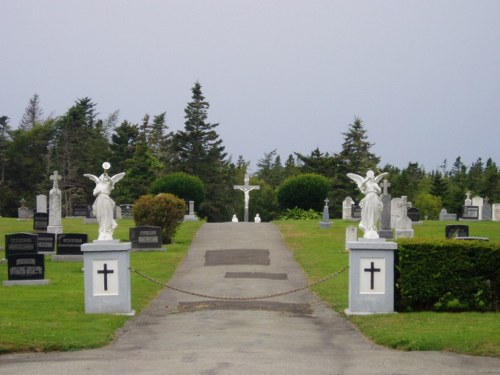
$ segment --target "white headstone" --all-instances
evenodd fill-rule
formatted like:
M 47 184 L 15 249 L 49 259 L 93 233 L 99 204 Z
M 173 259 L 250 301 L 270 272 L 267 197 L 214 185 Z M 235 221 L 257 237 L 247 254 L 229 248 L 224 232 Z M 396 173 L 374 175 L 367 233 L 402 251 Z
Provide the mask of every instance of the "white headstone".
M 349 249 L 349 245 L 348 247 L 349 242 L 354 242 L 358 241 L 357 232 L 357 227 L 355 226 L 348 226 L 347 228 L 346 226 L 345 245 L 345 249 L 347 250 Z
M 47 213 L 47 196 L 45 195 L 37 195 L 36 200 L 36 212 L 39 213 Z
M 402 198 L 393 198 L 391 201 L 391 229 L 393 229 L 396 227 L 396 223 L 398 220 L 402 215 L 402 206 L 401 201 L 402 203 Z
M 496 203 L 494 204 L 492 204 L 492 220 L 495 221 L 500 221 L 500 204 Z
M 484 200 L 482 197 L 476 196 L 472 198 L 472 206 L 476 206 L 479 207 L 479 214 L 478 218 L 481 219 L 482 217 L 482 209 L 484 204 Z
M 471 196 L 471 192 L 469 190 L 466 194 L 467 198 L 465 199 L 464 204 L 466 206 L 470 206 L 472 205 L 472 201 L 470 197 Z
M 53 187 L 50 191 L 49 196 L 49 217 L 47 229 L 47 232 L 57 234 L 63 233 L 63 230 L 61 222 L 61 191 L 58 187 L 59 181 L 61 180 L 61 176 L 58 173 L 58 171 L 54 171 L 50 178 L 53 182 Z
M 345 198 L 342 205 L 342 219 L 344 220 L 348 220 L 352 219 L 352 206 L 354 203 L 353 199 L 349 196 Z

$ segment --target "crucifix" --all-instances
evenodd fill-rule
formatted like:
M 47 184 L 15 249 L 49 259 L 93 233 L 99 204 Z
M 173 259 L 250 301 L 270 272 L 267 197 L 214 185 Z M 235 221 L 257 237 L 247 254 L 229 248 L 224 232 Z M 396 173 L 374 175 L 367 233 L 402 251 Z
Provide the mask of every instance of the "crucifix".
M 104 290 L 107 291 L 108 289 L 108 274 L 113 274 L 114 272 L 113 270 L 109 270 L 107 269 L 107 265 L 105 262 L 103 266 L 105 268 L 102 270 L 97 270 L 98 275 L 99 274 L 103 274 L 104 278 Z
M 374 288 L 374 273 L 377 272 L 381 272 L 381 269 L 379 268 L 375 268 L 374 266 L 374 262 L 371 262 L 371 264 L 370 268 L 364 268 L 364 272 L 370 272 L 370 289 L 373 290 Z
M 234 185 L 234 189 L 243 191 L 245 195 L 244 217 L 244 221 L 246 222 L 250 221 L 248 219 L 249 214 L 248 210 L 250 197 L 249 196 L 250 191 L 255 190 L 259 190 L 261 186 L 257 185 L 249 185 L 249 178 L 248 174 L 246 174 L 244 180 L 244 185 Z

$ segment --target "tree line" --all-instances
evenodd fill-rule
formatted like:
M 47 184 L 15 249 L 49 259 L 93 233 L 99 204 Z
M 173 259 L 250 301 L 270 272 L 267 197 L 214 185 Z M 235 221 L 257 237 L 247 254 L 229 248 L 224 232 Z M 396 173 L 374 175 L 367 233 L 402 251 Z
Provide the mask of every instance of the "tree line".
M 93 200 L 91 183 L 83 177 L 84 173 L 100 174 L 102 161 L 109 161 L 114 172 L 126 171 L 126 176 L 116 187 L 112 195 L 117 204 L 132 203 L 144 194 L 149 194 L 155 181 L 175 172 L 183 172 L 197 177 L 203 182 L 206 194 L 203 202 L 195 202 L 198 215 L 212 221 L 228 221 L 234 213 L 243 218 L 243 193 L 233 189 L 233 185 L 241 184 L 250 164 L 241 155 L 235 161 L 226 154 L 223 142 L 217 131 L 218 123 L 207 122 L 210 104 L 204 97 L 201 84 L 196 81 L 192 88 L 192 100 L 185 106 L 184 129 L 175 132 L 169 131 L 166 112 L 151 116 L 146 113 L 139 124 L 125 120 L 118 124 L 118 111 L 100 119 L 96 104 L 88 97 L 79 99 L 61 116 L 44 118 L 38 95 L 32 96 L 18 127 L 13 130 L 7 116 L 0 116 L 0 215 L 15 217 L 22 198 L 27 202 L 28 207 L 33 207 L 36 195 L 48 193 L 52 186 L 49 176 L 57 169 L 62 178 L 59 186 L 63 195 L 63 214 L 71 215 L 74 207 L 91 204 Z M 428 172 L 416 161 L 401 169 L 388 164 L 381 166 L 381 159 L 373 153 L 362 119 L 356 117 L 344 133 L 340 151 L 335 153 L 324 152 L 316 148 L 308 154 L 292 153 L 283 161 L 275 148 L 267 153 L 257 162 L 257 170 L 251 177 L 250 183 L 262 187 L 251 193 L 250 214 L 252 218 L 257 213 L 266 221 L 278 218 L 287 207 L 280 206 L 277 199 L 279 188 L 288 178 L 311 173 L 327 176 L 331 185 L 329 196 L 332 217 L 340 217 L 343 198 L 350 196 L 357 200 L 361 198 L 356 186 L 346 175 L 350 172 L 363 174 L 369 169 L 379 172 L 389 172 L 390 192 L 393 197 L 405 195 L 431 219 L 437 218 L 440 208 L 460 214 L 467 190 L 473 194 L 489 198 L 490 202 L 500 202 L 500 172 L 494 161 L 489 159 L 485 162 L 480 158 L 470 166 L 466 166 L 458 156 L 451 166 L 445 160 L 439 169 Z

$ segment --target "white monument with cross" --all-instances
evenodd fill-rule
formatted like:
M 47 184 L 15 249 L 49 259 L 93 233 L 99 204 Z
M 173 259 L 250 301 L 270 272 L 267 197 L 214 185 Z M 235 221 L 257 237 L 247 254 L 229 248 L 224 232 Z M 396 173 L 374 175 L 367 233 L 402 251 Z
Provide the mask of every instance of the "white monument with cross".
M 83 175 L 90 178 L 97 183 L 93 193 L 97 197 L 94 206 L 99 222 L 99 238 L 91 243 L 85 243 L 81 247 L 84 257 L 85 313 L 105 313 L 135 315 L 131 302 L 130 252 L 132 247 L 130 242 L 121 242 L 117 239 L 113 239 L 113 231 L 116 225 L 113 219 L 112 211 L 114 207 L 114 203 L 109 196 L 114 184 L 123 178 L 124 172 L 110 177 L 106 174 L 110 167 L 110 163 L 103 163 L 104 173 L 99 177 L 88 174 Z
M 250 194 L 249 196 L 250 191 L 255 190 L 259 190 L 261 186 L 257 185 L 250 185 L 249 182 L 249 176 L 250 175 L 246 174 L 244 180 L 244 185 L 234 185 L 234 189 L 243 191 L 245 196 L 244 217 L 244 222 L 248 222 L 249 220 L 249 206 Z
M 61 234 L 63 231 L 61 216 L 61 201 L 61 191 L 59 188 L 59 181 L 61 180 L 61 176 L 59 175 L 58 171 L 54 171 L 50 178 L 53 182 L 53 187 L 49 193 L 49 216 L 48 220 L 47 233 Z

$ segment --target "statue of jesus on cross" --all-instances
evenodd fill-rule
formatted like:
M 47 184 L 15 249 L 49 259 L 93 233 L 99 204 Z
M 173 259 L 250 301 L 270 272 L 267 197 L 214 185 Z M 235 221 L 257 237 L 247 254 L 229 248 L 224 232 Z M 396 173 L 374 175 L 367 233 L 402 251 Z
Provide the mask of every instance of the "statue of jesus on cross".
M 249 201 L 250 197 L 249 195 L 250 191 L 255 190 L 259 190 L 261 186 L 257 185 L 249 185 L 249 178 L 248 174 L 246 174 L 244 180 L 244 185 L 234 185 L 234 189 L 240 190 L 244 192 L 245 196 L 244 217 L 244 221 L 247 222 L 250 220 L 248 218 L 249 214 L 248 210 L 249 206 Z

